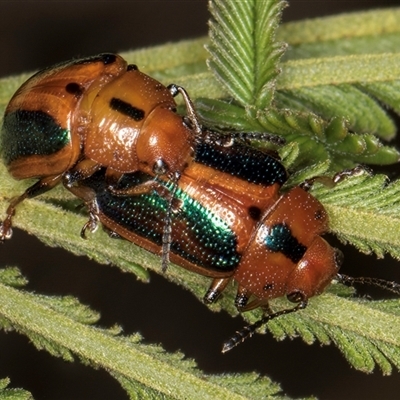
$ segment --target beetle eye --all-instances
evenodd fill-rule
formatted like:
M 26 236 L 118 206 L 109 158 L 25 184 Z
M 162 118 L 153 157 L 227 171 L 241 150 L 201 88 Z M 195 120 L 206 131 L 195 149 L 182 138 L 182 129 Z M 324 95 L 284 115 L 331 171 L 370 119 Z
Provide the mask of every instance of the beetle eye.
M 337 269 L 339 269 L 341 266 L 343 262 L 344 256 L 341 250 L 334 248 L 334 258 Z
M 292 302 L 297 303 L 301 302 L 305 300 L 305 298 L 304 294 L 299 291 L 295 291 L 293 292 L 292 292 L 287 295 L 287 299 Z
M 167 165 L 162 159 L 158 159 L 160 160 L 157 160 L 153 167 L 153 172 L 157 175 L 162 175 L 166 173 L 168 169 Z

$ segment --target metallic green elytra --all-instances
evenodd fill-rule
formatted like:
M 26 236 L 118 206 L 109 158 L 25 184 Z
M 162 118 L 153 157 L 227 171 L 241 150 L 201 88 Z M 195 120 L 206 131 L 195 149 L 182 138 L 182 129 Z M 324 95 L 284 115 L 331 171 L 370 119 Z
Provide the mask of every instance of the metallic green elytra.
M 171 230 L 171 252 L 188 261 L 211 271 L 231 272 L 236 268 L 240 260 L 240 255 L 236 252 L 237 243 L 236 236 L 228 224 L 182 190 L 177 188 L 174 198 L 179 205 L 179 212 L 172 213 Z M 166 215 L 169 201 L 153 192 L 134 196 L 118 196 L 111 194 L 107 187 L 104 177 L 104 171 L 101 171 L 82 182 L 82 185 L 93 189 L 96 194 L 96 199 L 100 214 L 105 216 L 113 221 L 114 226 L 122 227 L 140 239 L 148 240 L 161 249 Z M 126 189 L 149 180 L 151 177 L 141 173 L 125 174 L 118 188 Z M 171 183 L 158 181 L 158 183 L 171 191 Z

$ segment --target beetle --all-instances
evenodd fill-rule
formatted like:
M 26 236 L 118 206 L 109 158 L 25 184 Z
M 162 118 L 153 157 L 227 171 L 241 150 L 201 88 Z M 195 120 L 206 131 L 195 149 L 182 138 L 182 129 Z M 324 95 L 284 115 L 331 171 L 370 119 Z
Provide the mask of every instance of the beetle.
M 126 179 L 122 178 L 113 192 L 103 193 L 107 185 L 106 181 L 99 183 L 99 179 L 95 179 L 95 186 L 100 188 L 93 193 L 87 180 L 76 182 L 73 188 L 74 194 L 88 204 L 90 218 L 80 234 L 85 237 L 85 230 L 95 231 L 99 219 L 104 223 L 107 213 L 100 213 L 98 209 L 100 203 L 109 202 L 110 206 L 117 208 L 121 204 L 120 218 L 124 221 L 130 220 L 124 213 L 137 213 L 139 221 L 143 221 L 143 226 L 137 221 L 131 221 L 139 224 L 142 235 L 163 227 L 162 242 L 162 268 L 165 272 L 171 254 L 174 262 L 201 273 L 205 270 L 198 270 L 195 264 L 189 265 L 182 259 L 177 260 L 170 248 L 172 231 L 175 236 L 180 230 L 174 227 L 175 214 L 182 216 L 181 204 L 183 193 L 191 195 L 201 206 L 205 215 L 210 216 L 211 212 L 230 227 L 230 235 L 234 236 L 234 231 L 245 231 L 247 236 L 258 220 L 260 209 L 267 207 L 287 178 L 287 171 L 276 157 L 238 142 L 231 142 L 230 144 L 205 141 L 197 144 L 194 160 L 184 169 L 178 183 L 145 174 L 140 175 L 143 179 L 135 179 L 135 174 L 129 174 Z M 144 222 L 138 202 L 145 198 L 152 202 L 161 201 L 167 204 L 163 213 L 156 207 L 145 213 L 152 214 Z M 133 228 L 129 226 L 121 233 L 109 226 L 108 228 L 128 239 L 156 253 L 160 244 L 158 239 L 152 246 L 143 245 L 141 238 L 130 233 Z M 153 191 L 131 194 L 137 188 L 144 185 L 151 185 Z M 117 209 L 111 213 L 116 216 L 109 219 L 119 220 Z M 97 202 L 97 191 L 101 192 L 101 201 Z M 188 209 L 188 213 L 197 213 L 198 211 Z M 241 248 L 245 240 L 239 239 Z M 200 229 L 201 223 L 193 221 Z M 219 241 L 218 236 L 213 239 L 203 239 Z M 192 235 L 186 234 L 187 241 Z M 121 202 L 117 201 L 116 197 L 121 197 Z M 237 196 L 239 191 L 242 196 Z M 140 211 L 135 211 L 138 206 Z M 214 294 L 210 292 L 210 298 Z
M 11 219 L 17 205 L 26 198 L 30 198 L 49 190 L 62 181 L 66 187 L 72 187 L 74 181 L 88 177 L 101 167 L 106 167 L 106 178 L 111 191 L 123 174 L 140 170 L 153 175 L 165 175 L 173 179 L 192 160 L 196 135 L 201 133 L 191 100 L 184 89 L 176 85 L 164 86 L 159 82 L 138 70 L 135 65 L 129 65 L 120 55 L 105 53 L 96 56 L 65 62 L 45 69 L 35 74 L 19 88 L 10 101 L 6 109 L 1 134 L 1 154 L 10 174 L 16 179 L 36 178 L 40 179 L 20 196 L 12 200 L 7 211 L 7 217 L 3 223 L 0 236 L 3 240 L 12 236 Z M 174 97 L 180 92 L 183 96 L 187 110 L 187 117 L 178 116 Z M 137 191 L 148 190 L 146 185 Z
M 213 279 L 203 299 L 206 304 L 215 302 L 230 282 L 235 281 L 238 285 L 235 305 L 241 313 L 261 306 L 270 312 L 254 324 L 245 327 L 224 343 L 223 352 L 228 351 L 254 334 L 255 330 L 274 318 L 306 308 L 310 298 L 323 292 L 334 279 L 346 284 L 364 283 L 366 278 L 351 278 L 339 273 L 343 256 L 340 250 L 332 247 L 320 236 L 329 230 L 328 217 L 323 205 L 308 192 L 316 180 L 332 186 L 347 176 L 364 173 L 363 169 L 358 167 L 336 174 L 333 179 L 322 177 L 313 178 L 285 192 L 280 192 L 281 182 L 277 179 L 269 184 L 254 183 L 228 172 L 205 165 L 201 153 L 198 157 L 204 163 L 193 162 L 184 171 L 177 185 L 173 200 L 173 211 L 170 223 L 170 260 L 178 265 L 196 273 Z M 168 200 L 160 192 L 164 186 L 170 194 L 171 182 L 158 178 L 158 191 L 134 196 L 118 196 L 107 190 L 103 174 L 100 170 L 96 175 L 78 183 L 81 191 L 79 196 L 107 230 L 154 253 L 162 252 L 165 216 L 168 211 Z M 154 178 L 141 172 L 124 176 L 120 183 L 123 190 Z M 270 311 L 268 301 L 285 295 L 296 306 L 275 312 Z M 368 282 L 400 294 L 399 285 L 381 280 L 368 278 Z M 212 146 L 212 150 L 223 158 L 225 149 Z M 229 151 L 234 152 L 241 150 L 236 143 Z
M 1 155 L 10 173 L 15 179 L 38 178 L 39 180 L 19 196 L 11 200 L 4 220 L 0 227 L 0 241 L 12 236 L 12 220 L 16 206 L 26 198 L 31 198 L 51 189 L 61 182 L 73 193 L 76 188 L 75 182 L 88 177 L 102 167 L 106 168 L 105 179 L 110 190 L 119 195 L 134 195 L 153 190 L 156 180 L 149 180 L 129 189 L 129 193 L 116 189 L 118 182 L 124 174 L 139 171 L 155 176 L 164 176 L 176 183 L 185 167 L 193 161 L 197 143 L 229 143 L 235 136 L 232 132 L 226 137 L 201 125 L 192 102 L 185 89 L 175 84 L 166 87 L 151 77 L 139 71 L 135 65 L 130 65 L 120 56 L 109 52 L 95 56 L 64 62 L 38 72 L 22 85 L 13 96 L 6 109 L 0 138 Z M 174 96 L 182 95 L 186 109 L 186 116 L 177 115 Z M 281 139 L 267 133 L 248 133 L 246 138 L 260 138 L 280 143 Z M 243 133 L 236 136 L 243 138 Z

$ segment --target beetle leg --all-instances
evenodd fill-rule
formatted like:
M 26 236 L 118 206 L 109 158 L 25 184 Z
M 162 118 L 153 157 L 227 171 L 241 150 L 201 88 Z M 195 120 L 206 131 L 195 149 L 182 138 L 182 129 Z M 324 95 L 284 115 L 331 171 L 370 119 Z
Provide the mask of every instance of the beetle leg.
M 179 93 L 181 94 L 185 103 L 186 108 L 187 112 L 187 117 L 192 125 L 191 127 L 195 132 L 196 137 L 202 136 L 202 128 L 194 106 L 188 94 L 184 88 L 174 84 L 170 84 L 168 88 L 174 97 Z
M 248 302 L 250 295 L 251 295 L 248 290 L 243 285 L 239 285 L 237 292 L 237 294 L 235 300 L 235 304 L 236 308 L 240 311 L 244 310 L 244 309 Z
M 82 228 L 80 234 L 81 238 L 86 239 L 86 231 L 88 230 L 92 233 L 93 233 L 97 230 L 99 222 L 100 222 L 98 205 L 96 200 L 94 200 L 87 204 L 89 212 L 89 218 Z
M 78 181 L 88 178 L 101 168 L 101 165 L 94 161 L 89 159 L 83 159 L 77 163 L 74 167 L 69 170 L 66 174 L 67 179 L 64 180 L 64 184 L 67 187 Z
M 338 183 L 347 177 L 356 176 L 360 176 L 366 173 L 369 173 L 368 169 L 363 166 L 359 165 L 351 169 L 347 169 L 339 172 L 335 174 L 332 178 L 327 176 L 317 176 L 306 180 L 299 185 L 303 190 L 309 191 L 316 182 L 320 183 L 327 187 L 332 188 Z
M 119 196 L 132 196 L 144 194 L 154 191 L 158 192 L 157 193 L 161 192 L 163 188 L 160 183 L 154 180 L 150 180 L 145 182 L 144 182 L 135 186 L 132 186 L 126 189 L 118 189 L 112 184 L 108 186 L 108 190 L 114 195 Z
M 219 297 L 222 292 L 226 287 L 229 282 L 230 282 L 231 278 L 227 278 L 214 278 L 210 286 L 203 299 L 204 303 L 209 304 L 214 303 Z
M 172 189 L 168 194 L 168 204 L 166 213 L 164 221 L 164 226 L 162 240 L 162 272 L 166 272 L 169 262 L 169 254 L 171 245 L 172 225 L 172 214 L 177 212 L 174 203 L 175 195 L 178 188 L 178 183 L 180 175 L 177 171 L 171 179 L 173 185 Z
M 246 340 L 251 337 L 255 333 L 257 329 L 269 322 L 271 320 L 276 318 L 280 316 L 299 311 L 307 306 L 307 300 L 303 300 L 294 307 L 289 309 L 285 309 L 277 312 L 266 315 L 258 321 L 253 324 L 244 327 L 240 330 L 235 333 L 231 338 L 226 341 L 223 345 L 222 354 L 230 350 Z
M 178 189 L 178 181 L 181 175 L 177 172 L 170 177 L 172 184 L 172 189 L 167 188 L 158 181 L 156 180 L 150 180 L 134 186 L 124 189 L 118 189 L 112 184 L 108 185 L 108 190 L 113 194 L 119 196 L 133 196 L 147 193 L 154 191 L 161 197 L 167 200 L 168 202 L 167 208 L 164 220 L 164 226 L 162 238 L 162 271 L 166 272 L 169 262 L 169 255 L 171 243 L 172 225 L 172 215 L 179 212 L 181 204 L 175 197 L 176 190 Z
M 12 234 L 12 217 L 14 216 L 17 205 L 26 199 L 32 198 L 42 194 L 52 189 L 61 181 L 62 175 L 57 175 L 53 176 L 48 176 L 41 179 L 37 182 L 25 190 L 23 194 L 11 200 L 6 212 L 6 217 L 0 225 L 0 243 L 7 239 L 11 238 Z
M 258 299 L 260 298 L 255 298 L 250 302 L 247 301 L 249 300 L 248 293 L 242 294 L 241 294 L 239 292 L 235 300 L 235 305 L 237 308 L 239 312 L 244 312 L 252 310 L 258 308 L 262 308 L 265 312 L 270 313 L 271 313 L 271 311 L 269 307 L 269 304 L 268 299 L 264 298 Z
M 100 219 L 99 218 L 99 210 L 98 205 L 96 200 L 96 196 L 95 192 L 91 189 L 85 186 L 81 186 L 75 182 L 71 183 L 71 180 L 68 173 L 66 173 L 63 178 L 63 182 L 65 187 L 72 193 L 77 197 L 83 200 L 88 209 L 89 215 L 89 219 L 84 225 L 81 230 L 80 236 L 84 239 L 86 239 L 86 231 L 89 230 L 92 234 L 97 230 Z
M 212 130 L 208 128 L 204 127 L 203 130 L 203 140 L 223 147 L 227 147 L 231 146 L 235 143 L 239 142 L 249 144 L 251 140 L 264 141 L 280 146 L 286 143 L 285 139 L 278 135 L 266 132 L 224 132 Z M 278 159 L 280 158 L 278 153 L 271 149 L 263 149 L 263 152 L 274 157 Z

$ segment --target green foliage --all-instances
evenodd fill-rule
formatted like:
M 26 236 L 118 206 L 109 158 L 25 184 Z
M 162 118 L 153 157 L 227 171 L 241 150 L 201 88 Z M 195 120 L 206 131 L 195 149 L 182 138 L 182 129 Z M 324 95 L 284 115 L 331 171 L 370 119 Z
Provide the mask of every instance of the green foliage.
M 263 109 L 270 106 L 276 78 L 279 72 L 278 63 L 284 51 L 285 44 L 275 42 L 275 33 L 279 23 L 282 9 L 286 3 L 279 1 L 270 1 L 266 2 L 256 1 L 233 2 L 215 1 L 210 1 L 210 9 L 212 17 L 209 24 L 210 28 L 210 44 L 207 48 L 210 54 L 208 64 L 216 77 L 239 104 L 243 107 L 254 107 L 258 109 Z
M 0 400 L 31 400 L 33 399 L 32 395 L 28 392 L 22 389 L 13 389 L 6 387 L 10 384 L 10 380 L 7 378 L 0 380 Z
M 232 128 L 248 131 L 256 130 L 272 132 L 285 137 L 289 143 L 297 142 L 299 149 L 299 156 L 292 165 L 296 170 L 328 160 L 332 163 L 328 171 L 336 171 L 353 166 L 358 163 L 389 164 L 399 161 L 399 153 L 394 148 L 383 146 L 377 137 L 388 140 L 395 135 L 395 126 L 384 107 L 388 106 L 397 111 L 400 105 L 398 90 L 390 85 L 397 82 L 400 71 L 400 55 L 398 51 L 400 32 L 398 26 L 390 25 L 390 38 L 383 32 L 382 41 L 385 45 L 385 53 L 373 54 L 360 53 L 360 49 L 354 50 L 348 28 L 336 17 L 324 22 L 324 30 L 328 32 L 341 25 L 342 31 L 336 30 L 335 42 L 329 37 L 319 36 L 319 31 L 307 30 L 308 35 L 302 34 L 303 42 L 295 35 L 304 27 L 297 23 L 282 30 L 280 38 L 288 39 L 290 46 L 285 62 L 281 64 L 282 74 L 277 78 L 279 70 L 278 62 L 285 46 L 274 41 L 277 24 L 267 22 L 272 15 L 277 22 L 284 2 L 273 2 L 254 18 L 253 12 L 257 12 L 256 2 L 245 2 L 248 7 L 222 6 L 217 2 L 211 2 L 212 21 L 210 27 L 209 64 L 219 82 L 230 97 L 225 101 L 202 99 L 198 104 L 201 116 L 208 124 L 227 129 Z M 360 40 L 380 32 L 388 12 L 384 12 L 380 15 L 374 11 L 378 16 L 371 19 L 371 13 L 364 13 L 365 18 L 377 29 L 354 33 L 357 45 Z M 338 41 L 346 37 L 348 47 L 338 47 Z M 237 30 L 238 18 L 247 29 Z M 290 43 L 290 39 L 296 40 L 295 44 Z
M 388 164 L 396 162 L 400 156 L 396 150 L 380 142 L 394 137 L 395 127 L 384 107 L 400 112 L 399 48 L 400 40 L 399 9 L 376 11 L 286 24 L 278 29 L 279 18 L 285 3 L 277 0 L 246 0 L 238 2 L 211 0 L 210 41 L 202 39 L 128 53 L 123 56 L 166 84 L 175 81 L 189 90 L 205 123 L 224 129 L 251 131 L 266 130 L 284 136 L 288 143 L 279 150 L 285 164 L 293 173 L 289 184 L 293 185 L 311 176 L 334 172 L 357 163 Z M 180 354 L 166 354 L 160 347 L 143 345 L 137 336 L 128 337 L 121 335 L 119 326 L 108 329 L 97 328 L 98 313 L 69 297 L 47 297 L 16 290 L 27 282 L 14 267 L 0 271 L 0 325 L 7 330 L 14 329 L 28 336 L 35 346 L 70 361 L 76 358 L 94 366 L 107 369 L 121 384 L 132 399 L 187 398 L 281 398 L 280 386 L 257 374 L 206 376 Z M 341 285 L 333 284 L 326 293 L 311 300 L 308 309 L 271 321 L 266 328 L 278 339 L 300 336 L 306 342 L 335 343 L 353 367 L 369 373 L 377 366 L 387 375 L 394 368 L 400 369 L 400 300 L 370 301 L 357 299 Z M 399 181 L 388 184 L 385 177 L 365 175 L 344 180 L 332 190 L 316 185 L 313 192 L 324 204 L 329 214 L 331 230 L 339 237 L 363 251 L 400 258 L 399 219 Z M 98 232 L 85 241 L 80 239 L 79 232 L 87 218 L 76 210 L 77 201 L 59 187 L 37 199 L 26 201 L 18 208 L 13 224 L 33 234 L 51 246 L 60 246 L 78 255 L 86 255 L 100 263 L 116 265 L 124 271 L 134 273 L 142 280 L 148 281 L 148 269 L 161 272 L 159 258 L 124 241 L 111 241 L 104 232 Z M 201 299 L 209 281 L 205 278 L 171 265 L 167 278 L 187 288 Z M 22 192 L 30 182 L 14 182 L 0 165 L 0 203 L 3 216 L 9 198 Z M 0 112 L 27 75 L 0 80 Z M 230 288 L 222 300 L 212 309 L 224 309 L 232 315 L 238 314 L 233 304 L 234 288 Z M 248 322 L 255 322 L 262 312 L 256 310 L 243 315 Z M 271 304 L 274 309 L 287 307 L 286 300 L 278 299 Z M 282 42 L 290 43 L 286 55 Z M 211 73 L 205 67 L 208 54 Z M 9 389 L 0 386 L 0 396 Z M 207 41 L 209 54 L 203 47 Z
M 370 176 L 366 175 L 355 177 L 344 181 L 331 190 L 322 187 L 314 191 L 315 195 L 322 201 L 330 216 L 330 228 L 340 239 L 353 245 L 365 253 L 374 253 L 381 257 L 386 253 L 391 254 L 395 259 L 400 259 L 400 239 L 399 235 L 400 223 L 400 181 L 388 183 L 387 178 L 382 175 Z
M 138 336 L 131 337 L 119 335 L 120 329 L 103 329 L 87 325 L 95 320 L 81 321 L 82 311 L 87 315 L 87 308 L 75 300 L 41 296 L 21 292 L 11 287 L 0 284 L 0 292 L 1 316 L 9 321 L 10 326 L 29 337 L 33 344 L 39 349 L 45 349 L 53 355 L 61 357 L 68 362 L 77 357 L 85 363 L 104 368 L 114 375 L 134 398 L 217 399 L 244 399 L 243 393 L 257 380 L 259 392 L 266 391 L 273 395 L 278 394 L 280 388 L 276 385 L 272 385 L 268 379 L 252 375 L 250 379 L 245 376 L 233 384 L 226 376 L 220 378 L 206 376 L 197 370 L 193 361 L 184 359 L 182 354 L 167 354 L 160 347 L 151 345 L 142 345 Z M 91 310 L 90 315 L 96 314 Z

